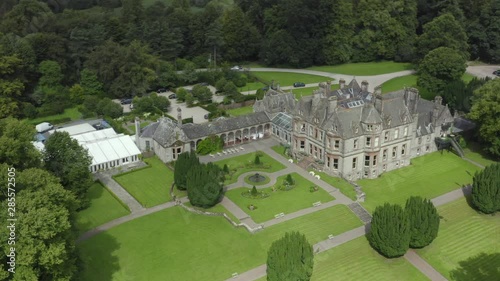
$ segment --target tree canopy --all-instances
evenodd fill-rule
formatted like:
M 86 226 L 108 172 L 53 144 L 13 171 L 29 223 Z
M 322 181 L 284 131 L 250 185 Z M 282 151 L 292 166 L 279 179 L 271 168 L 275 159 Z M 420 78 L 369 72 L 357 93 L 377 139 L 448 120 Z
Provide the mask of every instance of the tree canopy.
M 71 138 L 67 132 L 54 132 L 51 136 L 45 143 L 45 149 L 43 155 L 44 164 L 46 169 L 61 179 L 61 184 L 68 190 L 74 194 L 78 200 L 80 209 L 89 205 L 85 196 L 93 181 L 92 175 L 89 170 L 89 167 L 92 162 L 87 150 L 80 145 L 77 140 Z
M 401 206 L 386 203 L 382 206 L 378 206 L 373 213 L 370 232 L 367 234 L 367 238 L 371 246 L 381 254 L 389 258 L 398 257 L 404 255 L 408 249 L 410 244 L 411 236 L 410 220 Z
M 420 64 L 418 70 L 419 77 L 417 78 L 417 85 L 437 94 L 442 93 L 447 84 L 456 80 L 460 80 L 466 69 L 465 59 L 455 50 L 445 47 L 440 47 L 429 52 L 424 58 Z
M 310 280 L 313 272 L 314 261 L 313 248 L 304 235 L 298 232 L 287 232 L 283 237 L 273 242 L 268 252 L 267 263 L 267 281 L 287 281 L 291 280 L 304 281 Z
M 440 222 L 440 218 L 434 205 L 430 200 L 412 196 L 406 201 L 405 212 L 409 218 L 410 232 L 410 240 L 409 244 L 411 248 L 421 248 L 430 244 L 437 236 Z
M 487 82 L 475 91 L 473 97 L 473 104 L 469 116 L 473 120 L 477 122 L 479 129 L 479 134 L 480 138 L 485 145 L 487 151 L 496 157 L 500 157 L 500 138 L 498 137 L 500 134 L 500 124 L 499 120 L 500 112 L 500 94 L 500 79 L 494 79 Z
M 187 194 L 191 204 L 194 206 L 205 208 L 209 208 L 215 205 L 219 202 L 223 192 L 223 177 L 224 173 L 220 167 L 210 162 L 206 164 L 199 164 L 190 167 L 187 173 L 187 179 L 186 183 L 187 187 Z
M 477 172 L 476 173 L 473 178 L 472 193 L 472 203 L 475 208 L 484 213 L 489 214 L 500 211 L 500 163 L 496 163 L 486 167 L 485 169 Z

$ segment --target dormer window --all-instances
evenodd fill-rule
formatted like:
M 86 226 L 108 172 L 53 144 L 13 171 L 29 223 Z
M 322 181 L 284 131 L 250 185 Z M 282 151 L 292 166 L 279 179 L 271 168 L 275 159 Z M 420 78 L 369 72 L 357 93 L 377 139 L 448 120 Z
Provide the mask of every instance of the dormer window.
M 367 125 L 366 129 L 367 127 L 367 131 L 372 131 L 373 129 L 373 125 Z
M 332 128 L 334 132 L 335 131 L 336 133 L 337 129 L 337 125 L 335 123 Z
M 318 118 L 314 118 L 314 122 L 317 123 L 319 123 L 319 119 Z

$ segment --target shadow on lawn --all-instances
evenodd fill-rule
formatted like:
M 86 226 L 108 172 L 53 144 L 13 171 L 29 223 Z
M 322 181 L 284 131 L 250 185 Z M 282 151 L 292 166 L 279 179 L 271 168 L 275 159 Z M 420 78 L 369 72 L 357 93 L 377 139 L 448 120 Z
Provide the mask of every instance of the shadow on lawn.
M 459 267 L 455 269 L 450 272 L 451 280 L 456 281 L 496 281 L 500 280 L 500 253 L 496 253 L 490 254 L 481 253 L 481 254 L 463 261 L 459 262 Z
M 82 242 L 79 246 L 79 252 L 81 265 L 80 275 L 78 280 L 86 281 L 87 280 L 113 280 L 113 275 L 120 270 L 118 259 L 114 252 L 120 248 L 120 246 L 114 237 L 104 232 L 88 241 Z

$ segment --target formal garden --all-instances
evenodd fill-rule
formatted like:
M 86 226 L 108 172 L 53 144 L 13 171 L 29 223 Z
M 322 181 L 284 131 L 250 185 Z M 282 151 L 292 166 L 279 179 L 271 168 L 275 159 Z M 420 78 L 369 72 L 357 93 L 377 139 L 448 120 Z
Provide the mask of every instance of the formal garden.
M 282 213 L 287 214 L 306 208 L 313 207 L 313 204 L 317 202 L 325 203 L 336 199 L 323 189 L 318 187 L 313 183 L 296 173 L 292 173 L 290 176 L 293 182 L 291 185 L 287 180 L 288 174 L 278 177 L 275 186 L 259 189 L 256 196 L 251 197 L 251 188 L 244 187 L 228 190 L 225 195 L 236 204 L 251 217 L 257 223 L 261 223 L 275 218 L 275 216 Z
M 145 158 L 144 161 L 150 166 L 122 174 L 112 177 L 124 188 L 141 204 L 145 207 L 150 207 L 165 203 L 172 199 L 169 193 L 169 191 L 174 179 L 174 172 L 166 166 L 158 157 Z M 179 191 L 179 195 L 183 194 Z
M 127 206 L 123 203 L 111 192 L 99 182 L 95 182 L 90 188 L 86 195 L 86 196 L 90 201 L 90 206 L 87 208 L 78 212 L 76 221 L 78 232 L 82 233 L 110 221 L 129 214 L 130 212 Z
M 386 202 L 403 205 L 406 199 L 413 195 L 428 198 L 433 198 L 461 187 L 472 182 L 472 177 L 476 171 L 480 170 L 481 168 L 463 159 L 451 152 L 445 151 L 441 151 L 415 158 L 411 160 L 411 165 L 406 167 L 385 173 L 376 179 L 363 179 L 356 182 L 362 187 L 362 191 L 366 193 L 366 200 L 362 204 L 368 211 L 372 212 L 376 206 L 380 205 Z
M 250 172 L 256 172 L 260 171 L 268 173 L 272 173 L 286 168 L 284 165 L 272 158 L 268 155 L 260 151 L 256 151 L 258 152 L 253 152 L 214 162 L 214 163 L 223 168 L 226 164 L 228 168 L 228 172 L 226 175 L 225 185 L 236 183 L 240 175 Z M 256 163 L 256 155 L 259 159 L 259 163 Z
M 312 244 L 327 239 L 329 235 L 336 235 L 363 225 L 360 220 L 345 206 L 338 205 L 266 228 L 255 234 L 251 234 L 243 228 L 234 229 L 224 218 L 203 216 L 188 212 L 180 207 L 174 207 L 122 224 L 82 242 L 79 246 L 86 267 L 81 274 L 82 280 L 164 280 L 166 276 L 175 276 L 177 281 L 226 280 L 235 272 L 241 273 L 265 263 L 269 246 L 286 232 L 292 229 L 303 233 Z

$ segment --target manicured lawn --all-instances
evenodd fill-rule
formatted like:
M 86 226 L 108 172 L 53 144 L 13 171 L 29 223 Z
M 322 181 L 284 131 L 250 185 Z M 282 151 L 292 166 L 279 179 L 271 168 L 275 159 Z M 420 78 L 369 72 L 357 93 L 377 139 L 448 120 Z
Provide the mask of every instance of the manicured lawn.
M 471 142 L 467 142 L 467 148 L 463 149 L 464 151 L 465 157 L 466 157 L 484 166 L 486 166 L 499 162 L 494 160 L 491 156 L 487 154 L 483 151 L 481 146 L 479 143 Z
M 262 155 L 260 158 L 262 165 L 257 167 L 254 163 L 256 152 L 246 154 L 226 159 L 215 162 L 218 166 L 223 167 L 225 163 L 232 172 L 226 179 L 225 184 L 229 184 L 237 182 L 238 177 L 242 174 L 247 172 L 256 171 L 263 171 L 268 173 L 272 173 L 286 168 L 285 166 L 272 158 L 268 155 L 259 151 Z
M 320 89 L 319 88 L 319 86 L 315 86 L 317 87 L 298 88 L 294 88 L 290 90 L 284 90 L 288 92 L 291 91 L 292 91 L 296 99 L 300 99 L 302 97 L 312 95 L 314 90 Z M 337 85 L 338 88 L 338 84 L 332 84 L 335 85 L 333 86 Z
M 429 280 L 420 271 L 403 258 L 387 259 L 382 256 L 372 249 L 364 236 L 363 236 L 319 254 L 315 256 L 315 261 L 312 278 L 313 281 L 326 281 L 335 280 L 350 281 L 367 280 L 374 281 L 381 280 L 379 281 L 397 280 L 412 281 Z
M 358 218 L 345 206 L 339 205 L 267 228 L 255 234 L 251 234 L 242 228 L 234 228 L 224 218 L 203 216 L 190 213 L 179 207 L 170 208 L 120 225 L 81 243 L 79 247 L 85 268 L 81 274 L 82 280 L 88 281 L 101 280 L 117 281 L 128 280 L 147 280 L 152 281 L 161 280 L 190 281 L 226 280 L 235 272 L 242 273 L 266 262 L 268 249 L 273 241 L 283 236 L 285 232 L 293 230 L 303 233 L 312 244 L 327 239 L 329 234 L 337 235 L 346 231 L 362 225 Z
M 382 91 L 383 93 L 387 93 L 400 90 L 404 88 L 405 87 L 416 87 L 417 81 L 417 75 L 407 75 L 405 76 L 397 77 L 389 80 L 382 84 Z
M 465 82 L 467 83 L 469 82 L 477 76 L 475 76 L 473 75 L 468 73 L 464 73 L 461 79 Z
M 463 281 L 469 280 L 494 281 L 500 280 L 500 214 L 494 215 L 489 215 L 479 214 L 468 205 L 465 198 L 438 207 L 438 212 L 442 217 L 438 237 L 427 247 L 418 251 L 420 255 L 432 265 L 437 270 L 450 280 Z
M 357 63 L 351 63 L 339 65 L 327 66 L 319 66 L 309 67 L 308 69 L 328 72 L 341 74 L 352 75 L 364 75 L 362 76 L 376 75 L 390 73 L 413 69 L 413 66 L 409 63 L 401 63 L 389 61 L 383 62 Z
M 69 118 L 72 120 L 71 121 L 80 119 L 81 118 L 81 114 L 76 107 L 72 107 L 74 108 L 69 108 L 64 110 L 64 112 L 60 114 L 43 117 L 41 117 L 33 119 L 28 119 L 28 123 L 29 122 L 33 124 L 37 124 L 42 122 L 46 122 L 53 123 L 52 120 L 62 119 L 63 118 Z
M 285 154 L 286 147 L 281 145 L 277 145 L 270 148 L 273 150 L 274 150 L 274 151 L 282 156 L 284 156 L 282 157 L 288 160 L 291 157 Z M 294 161 L 295 163 L 295 160 Z
M 169 189 L 173 181 L 173 171 L 167 168 L 165 164 L 155 157 L 146 159 L 145 160 L 151 167 L 128 173 L 116 176 L 113 178 L 121 185 L 135 198 L 145 207 L 150 207 L 170 201 Z
M 241 92 L 251 91 L 255 91 L 259 89 L 264 88 L 266 85 L 260 82 L 250 82 L 245 85 L 246 86 L 240 87 L 239 86 L 238 91 Z
M 80 233 L 87 231 L 112 220 L 129 214 L 130 212 L 121 201 L 111 194 L 112 193 L 99 182 L 95 182 L 90 188 L 86 196 L 90 199 L 90 205 L 88 208 L 78 212 L 77 215 L 76 226 Z
M 296 181 L 295 188 L 288 191 L 282 191 L 278 190 L 273 192 L 271 187 L 258 190 L 271 194 L 269 197 L 261 199 L 254 199 L 243 197 L 240 193 L 245 192 L 250 188 L 238 188 L 227 191 L 225 195 L 241 208 L 244 211 L 257 223 L 264 222 L 273 219 L 276 214 L 283 213 L 287 214 L 306 208 L 312 207 L 313 203 L 320 201 L 323 203 L 334 200 L 335 198 L 322 189 L 311 193 L 309 188 L 315 185 L 296 173 L 292 173 L 292 178 Z M 286 177 L 287 176 L 282 176 L 277 179 L 277 184 L 281 184 Z M 252 204 L 258 208 L 252 211 L 247 208 Z
M 356 193 L 353 186 L 347 182 L 343 179 L 336 177 L 331 176 L 323 172 L 314 171 L 315 173 L 316 174 L 320 176 L 321 180 L 325 181 L 325 182 L 334 187 L 339 189 L 344 195 L 355 201 L 357 198 Z
M 333 80 L 332 78 L 321 76 L 305 74 L 298 73 L 280 72 L 251 72 L 256 76 L 265 81 L 271 82 L 271 80 L 274 80 L 275 84 L 279 83 L 281 87 L 288 86 L 292 86 L 296 82 L 302 82 L 306 84 L 316 83 L 329 81 Z
M 400 204 L 404 204 L 407 198 L 413 195 L 421 196 L 430 199 L 459 188 L 464 185 L 472 182 L 472 177 L 480 168 L 464 160 L 450 152 L 443 151 L 443 153 L 438 152 L 412 159 L 412 165 L 383 174 L 378 179 L 364 179 L 357 182 L 366 194 L 366 200 L 363 204 L 368 211 L 373 211 L 377 205 L 381 205 L 387 202 Z
M 252 113 L 253 113 L 253 106 L 246 106 L 242 107 L 233 109 L 226 110 L 226 112 L 232 116 L 236 116 L 245 115 Z

